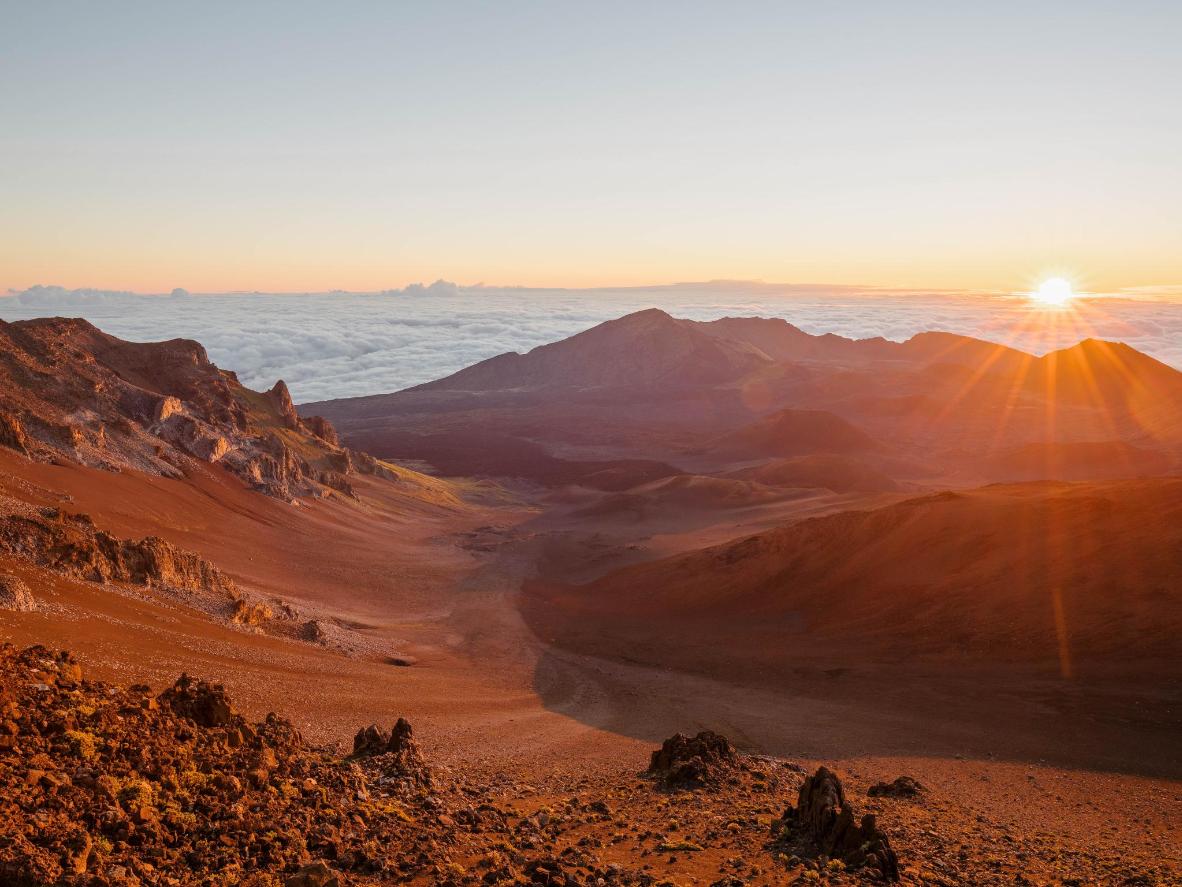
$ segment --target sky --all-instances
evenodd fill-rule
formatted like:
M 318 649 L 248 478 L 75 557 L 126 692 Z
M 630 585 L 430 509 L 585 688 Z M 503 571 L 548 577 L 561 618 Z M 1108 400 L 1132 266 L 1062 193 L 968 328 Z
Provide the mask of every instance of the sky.
M 1069 277 L 1079 290 L 1106 291 L 1182 284 L 1182 51 L 1182 4 L 1175 2 L 914 2 L 582 3 L 18 2 L 0 0 L 0 292 L 43 285 L 157 292 L 382 290 L 443 278 L 466 284 L 591 287 L 728 279 L 1013 293 L 1051 274 Z

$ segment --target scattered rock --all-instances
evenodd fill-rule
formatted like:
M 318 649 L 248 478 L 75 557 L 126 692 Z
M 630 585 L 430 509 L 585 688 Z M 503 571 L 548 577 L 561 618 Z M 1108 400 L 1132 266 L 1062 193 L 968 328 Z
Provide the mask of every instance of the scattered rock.
M 259 602 L 251 603 L 244 599 L 239 599 L 235 602 L 231 619 L 234 623 L 248 627 L 257 628 L 264 625 L 273 618 L 274 614 L 272 610 L 267 604 Z

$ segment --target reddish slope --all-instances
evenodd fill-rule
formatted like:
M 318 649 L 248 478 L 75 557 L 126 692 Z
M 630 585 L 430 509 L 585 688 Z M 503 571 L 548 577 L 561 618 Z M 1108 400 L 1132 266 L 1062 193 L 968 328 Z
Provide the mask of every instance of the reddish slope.
M 882 448 L 877 442 L 842 418 L 824 410 L 801 410 L 785 409 L 772 414 L 754 423 L 717 439 L 710 446 L 711 452 L 737 459 L 775 458 L 817 453 L 842 454 L 874 451 Z
M 1087 480 L 1129 478 L 1155 476 L 1167 473 L 1171 466 L 1171 460 L 1160 452 L 1131 445 L 1122 441 L 1081 442 L 1029 444 L 998 456 L 986 462 L 982 470 L 997 480 L 1017 481 L 1034 480 Z
M 899 485 L 883 472 L 854 458 L 832 454 L 818 454 L 788 459 L 783 459 L 734 472 L 728 476 L 770 486 L 786 487 L 825 488 L 838 492 L 889 492 L 899 489 Z
M 1105 484 L 989 487 L 963 494 L 943 493 L 868 512 L 851 512 L 808 520 L 735 543 L 620 571 L 584 587 L 537 591 L 554 606 L 546 629 L 562 637 L 564 618 L 584 632 L 627 638 L 635 656 L 690 668 L 697 666 L 678 653 L 713 639 L 716 648 L 742 643 L 742 658 L 784 665 L 802 657 L 833 655 L 836 650 L 857 650 L 860 656 L 970 658 L 986 661 L 1057 661 L 1062 652 L 1067 669 L 1092 659 L 1153 660 L 1159 677 L 1182 665 L 1182 479 Z

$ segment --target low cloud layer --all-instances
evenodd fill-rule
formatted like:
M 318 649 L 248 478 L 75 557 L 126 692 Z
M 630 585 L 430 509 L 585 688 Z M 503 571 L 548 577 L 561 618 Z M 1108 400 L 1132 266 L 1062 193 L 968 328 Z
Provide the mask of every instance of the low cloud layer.
M 328 293 L 291 295 L 245 294 L 191 295 L 182 290 L 154 297 L 107 291 L 36 287 L 0 299 L 0 318 L 14 320 L 56 314 L 84 317 L 115 336 L 143 341 L 182 337 L 202 341 L 216 364 L 237 371 L 244 384 L 264 389 L 283 377 L 298 402 L 388 392 L 441 377 L 481 359 L 508 351 L 525 351 L 634 310 L 658 306 L 681 318 L 708 319 L 731 315 L 782 317 L 812 333 L 833 332 L 852 337 L 882 336 L 899 341 L 924 330 L 946 330 L 1003 342 L 1040 354 L 1090 336 L 1124 341 L 1175 366 L 1182 367 L 1182 306 L 1167 293 L 1153 293 L 1154 299 L 1098 299 L 1078 302 L 1078 310 L 1036 318 L 1025 299 L 942 293 L 904 293 L 815 286 L 798 287 L 732 282 L 624 289 L 552 290 L 465 287 L 439 281 L 375 294 Z

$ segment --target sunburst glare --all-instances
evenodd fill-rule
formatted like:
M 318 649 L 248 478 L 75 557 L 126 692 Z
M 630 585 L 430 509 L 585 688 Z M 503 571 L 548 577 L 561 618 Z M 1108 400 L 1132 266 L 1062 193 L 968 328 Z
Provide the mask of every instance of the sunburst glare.
M 1030 293 L 1030 298 L 1039 305 L 1054 307 L 1066 307 L 1075 296 L 1071 281 L 1061 277 L 1053 277 L 1042 281 L 1034 291 Z

